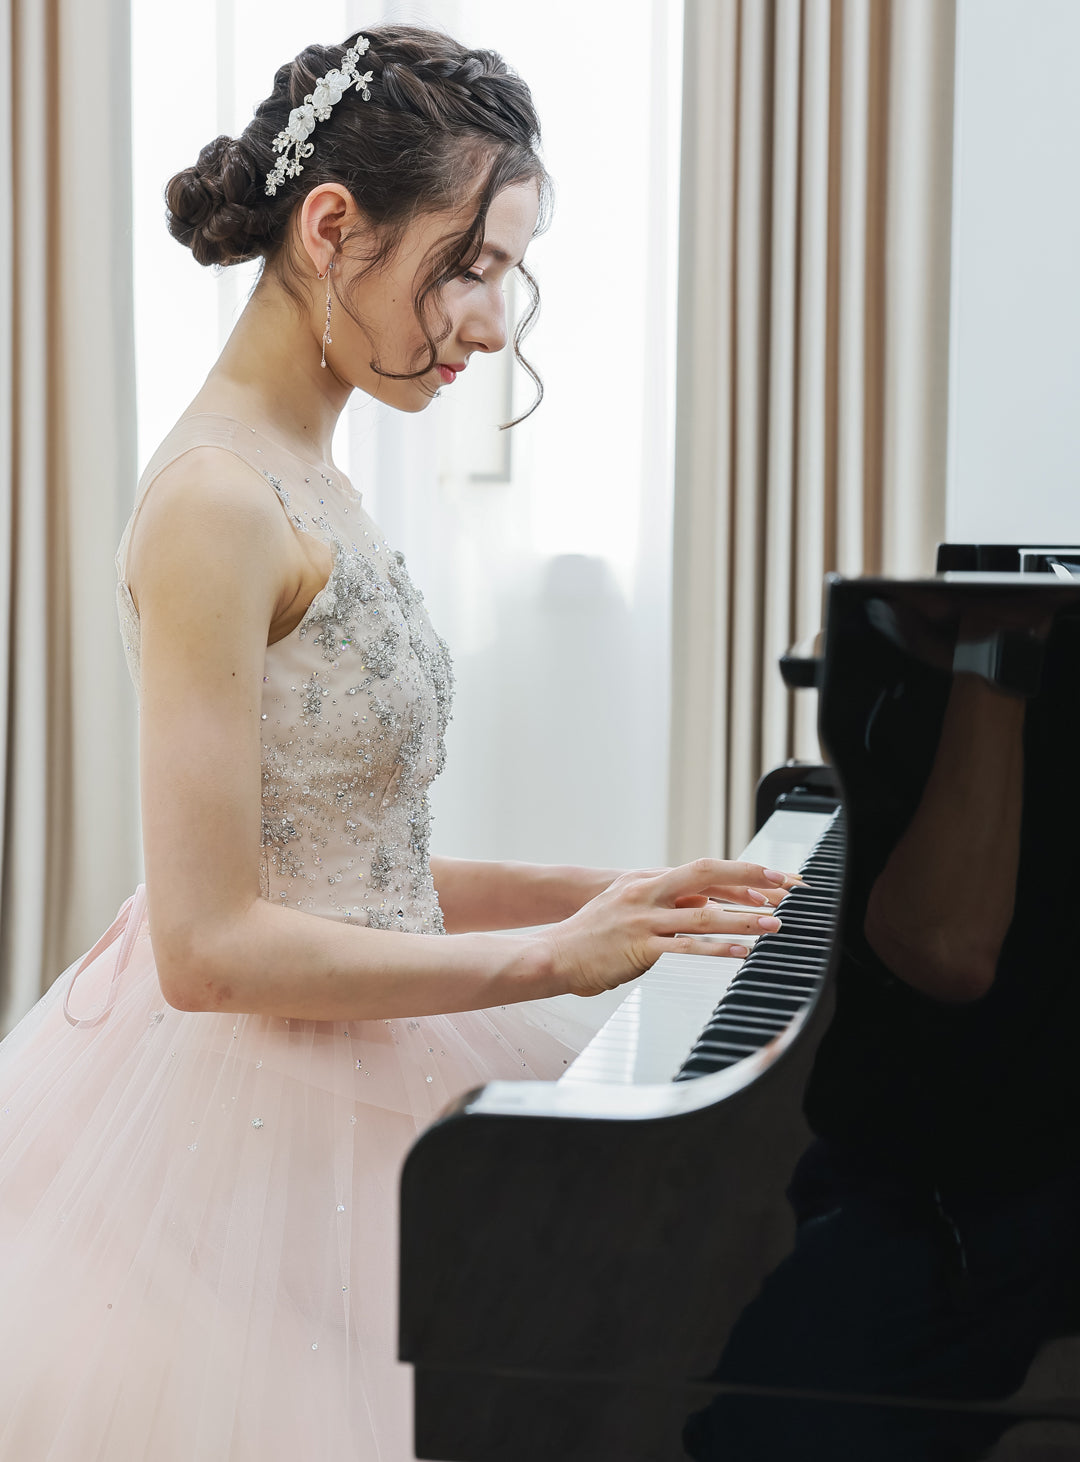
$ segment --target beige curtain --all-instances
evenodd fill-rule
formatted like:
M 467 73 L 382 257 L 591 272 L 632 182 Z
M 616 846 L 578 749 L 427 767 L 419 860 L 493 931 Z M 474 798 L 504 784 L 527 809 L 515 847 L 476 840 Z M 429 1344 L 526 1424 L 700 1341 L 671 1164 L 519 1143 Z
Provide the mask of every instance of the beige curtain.
M 673 625 L 674 629 L 669 857 L 738 853 L 752 834 L 753 790 L 759 775 L 788 758 L 818 759 L 815 693 L 787 693 L 776 669 L 780 653 L 821 626 L 821 581 L 826 572 L 929 573 L 944 523 L 954 34 L 955 0 L 687 0 L 685 57 Z
M 65 966 L 97 938 L 137 880 L 139 869 L 135 712 L 116 627 L 112 557 L 132 500 L 135 469 L 135 413 L 131 302 L 128 0 L 0 0 L 0 79 L 9 102 L 0 149 L 0 608 L 0 1025 L 6 1031 Z

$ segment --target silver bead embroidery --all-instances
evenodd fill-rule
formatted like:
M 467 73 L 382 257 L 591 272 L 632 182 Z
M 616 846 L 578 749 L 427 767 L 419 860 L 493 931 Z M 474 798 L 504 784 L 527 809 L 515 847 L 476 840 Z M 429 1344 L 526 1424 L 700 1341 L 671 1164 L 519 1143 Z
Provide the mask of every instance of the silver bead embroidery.
M 383 930 L 389 930 L 396 927 L 395 919 L 391 913 L 381 910 L 367 908 L 363 911 L 367 916 L 368 926 L 374 929 Z
M 399 753 L 403 766 L 407 773 L 413 773 L 423 753 L 425 747 L 427 727 L 424 720 L 418 716 L 401 744 Z
M 356 625 L 363 608 L 386 596 L 387 587 L 380 579 L 373 565 L 357 551 L 349 547 L 326 518 L 318 520 L 334 552 L 334 562 L 327 582 L 308 610 L 302 633 L 315 626 L 319 629 L 313 640 L 322 648 L 323 657 L 329 661 L 337 659 L 340 651 L 349 648 L 355 639 Z
M 275 476 L 267 469 L 263 469 L 264 476 L 277 493 L 286 509 L 290 508 L 290 497 L 288 492 L 283 486 L 281 478 Z
M 393 850 L 385 845 L 381 845 L 376 848 L 371 860 L 369 881 L 372 887 L 381 890 L 389 886 L 391 874 L 397 861 Z
M 380 679 L 387 679 L 392 675 L 397 667 L 398 650 L 401 638 L 400 633 L 394 625 L 387 625 L 378 636 L 368 641 L 363 650 L 364 667 Z
M 305 682 L 302 688 L 302 706 L 304 715 L 313 719 L 320 717 L 322 712 L 322 700 L 325 693 L 314 674 L 313 674 L 309 681 Z
M 394 707 L 383 701 L 376 694 L 371 694 L 369 702 L 376 717 L 383 728 L 393 732 L 399 731 L 401 725 L 401 717 Z M 354 694 L 353 690 L 349 690 L 349 694 Z

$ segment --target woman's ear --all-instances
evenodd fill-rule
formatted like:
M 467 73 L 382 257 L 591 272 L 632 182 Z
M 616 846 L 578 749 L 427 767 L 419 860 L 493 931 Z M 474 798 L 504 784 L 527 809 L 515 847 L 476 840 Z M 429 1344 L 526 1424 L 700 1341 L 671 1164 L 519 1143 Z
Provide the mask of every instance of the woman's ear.
M 304 199 L 298 219 L 300 242 L 317 275 L 323 275 L 338 251 L 343 233 L 347 233 L 358 223 L 358 210 L 347 188 L 338 183 L 326 183 L 312 189 Z

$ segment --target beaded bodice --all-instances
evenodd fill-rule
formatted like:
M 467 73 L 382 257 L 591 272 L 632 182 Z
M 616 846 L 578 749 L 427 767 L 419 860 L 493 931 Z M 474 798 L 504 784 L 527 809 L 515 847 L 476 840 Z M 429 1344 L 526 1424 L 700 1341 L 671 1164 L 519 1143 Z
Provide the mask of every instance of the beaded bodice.
M 163 468 L 194 447 L 220 446 L 249 464 L 277 495 L 297 532 L 317 534 L 333 550 L 333 570 L 296 628 L 265 651 L 262 693 L 262 893 L 273 901 L 358 924 L 428 933 L 443 932 L 442 918 L 429 866 L 429 786 L 442 767 L 452 692 L 452 669 L 446 645 L 434 632 L 419 593 L 412 585 L 401 554 L 389 548 L 352 487 L 336 473 L 324 473 L 231 418 L 208 414 L 182 418 L 148 465 L 117 554 L 119 614 L 124 647 L 137 692 L 140 678 L 140 622 L 125 579 L 128 542 L 144 495 Z

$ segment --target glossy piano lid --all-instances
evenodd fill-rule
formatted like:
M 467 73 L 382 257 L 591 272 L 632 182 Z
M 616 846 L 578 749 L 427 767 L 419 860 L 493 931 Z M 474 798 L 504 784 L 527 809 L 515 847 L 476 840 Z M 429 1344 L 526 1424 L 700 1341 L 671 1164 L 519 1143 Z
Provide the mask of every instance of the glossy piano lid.
M 831 579 L 819 720 L 823 744 L 843 786 L 848 835 L 843 907 L 822 994 L 775 1046 L 712 1076 L 664 1085 L 565 1080 L 551 1086 L 503 1084 L 473 1095 L 414 1148 L 403 1181 L 402 1354 L 417 1366 L 420 1454 L 473 1462 L 617 1462 L 858 1459 L 1022 1459 L 1080 1455 L 1080 948 L 1076 935 L 1080 808 L 1080 589 L 1048 575 L 959 574 L 909 582 Z

